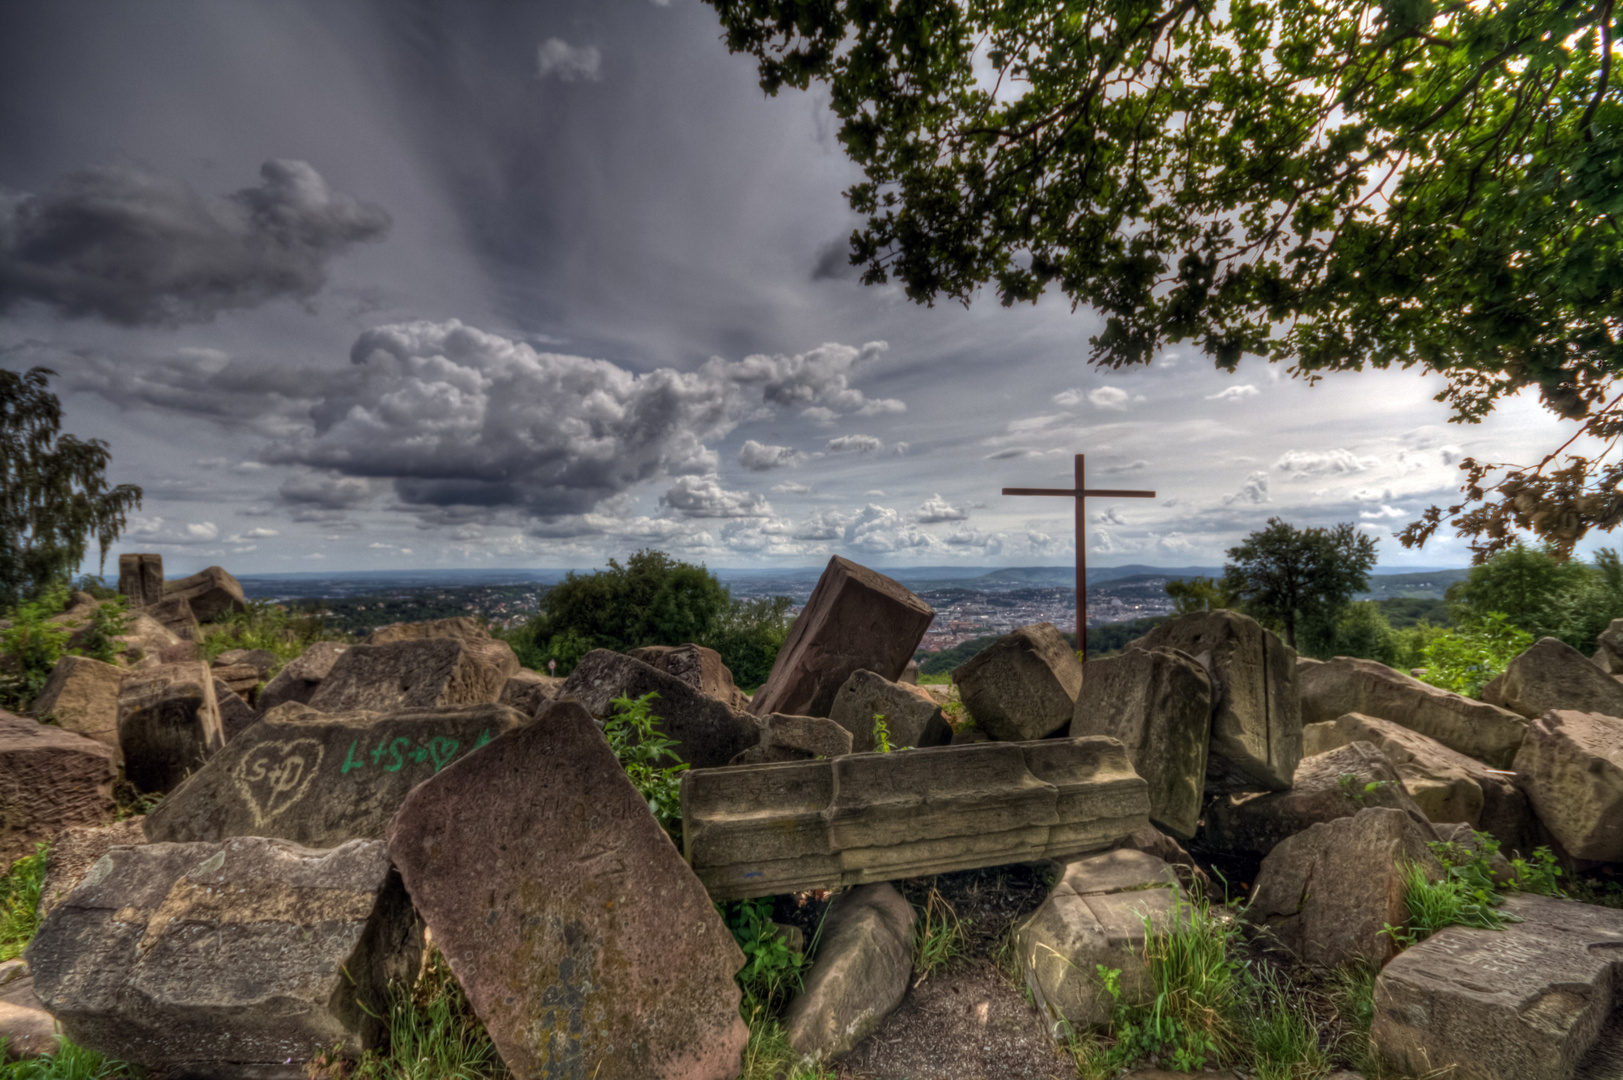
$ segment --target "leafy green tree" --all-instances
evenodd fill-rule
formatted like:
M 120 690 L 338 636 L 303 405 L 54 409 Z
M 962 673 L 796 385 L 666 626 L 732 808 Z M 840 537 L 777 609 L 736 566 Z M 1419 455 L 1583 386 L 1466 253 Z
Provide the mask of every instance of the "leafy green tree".
M 1299 630 L 1306 631 L 1309 652 L 1321 652 L 1333 638 L 1335 624 L 1355 594 L 1367 589 L 1368 575 L 1376 564 L 1376 542 L 1349 523 L 1328 528 L 1297 529 L 1278 518 L 1271 518 L 1264 529 L 1251 533 L 1242 544 L 1229 550 L 1222 587 L 1240 600 L 1244 610 L 1264 623 L 1281 629 L 1288 644 L 1297 648 Z
M 1238 599 L 1227 592 L 1222 581 L 1204 577 L 1169 580 L 1164 589 L 1173 603 L 1175 613 L 1180 615 L 1232 607 Z
M 1166 345 L 1190 341 L 1226 371 L 1248 354 L 1286 363 L 1310 379 L 1326 371 L 1409 365 L 1440 373 L 1456 421 L 1475 422 L 1521 388 L 1537 388 L 1548 409 L 1612 445 L 1623 430 L 1623 340 L 1616 317 L 1623 304 L 1623 85 L 1611 72 L 1620 8 L 1611 0 L 1532 0 L 1486 4 L 1359 0 L 1075 0 L 1061 4 L 1019 0 L 714 0 L 729 49 L 754 57 L 766 93 L 826 83 L 846 153 L 865 175 L 845 193 L 864 224 L 852 234 L 850 259 L 870 285 L 896 278 L 915 302 L 969 301 L 990 284 L 1004 305 L 1035 301 L 1050 287 L 1105 316 L 1090 359 L 1109 368 L 1148 362 Z M 1490 555 L 1526 528 L 1566 550 L 1590 528 L 1610 529 L 1623 520 L 1623 464 L 1611 450 L 1557 461 L 1565 446 L 1531 466 L 1465 460 L 1464 501 L 1448 510 L 1453 525 Z M 1422 543 L 1443 521 L 1435 507 L 1403 534 L 1405 544 Z
M 98 541 L 103 566 L 109 548 L 125 527 L 127 511 L 141 506 L 142 490 L 135 485 L 106 486 L 105 471 L 111 457 L 106 443 L 97 439 L 81 440 L 72 435 L 61 435 L 61 403 L 47 387 L 52 370 L 36 366 L 23 374 L 0 370 L 0 608 L 9 608 L 55 584 L 66 584 L 85 556 L 91 536 Z
M 1593 650 L 1597 636 L 1613 618 L 1623 617 L 1623 570 L 1615 550 L 1600 548 L 1593 564 L 1563 559 L 1554 547 L 1532 548 L 1518 542 L 1471 569 L 1467 577 L 1451 586 L 1447 594 L 1454 621 L 1463 626 L 1474 625 L 1492 613 L 1502 613 L 1510 624 L 1535 638 L 1554 636 L 1583 651 Z
M 1501 613 L 1490 613 L 1470 626 L 1438 635 L 1426 648 L 1424 681 L 1465 696 L 1479 697 L 1487 683 L 1502 673 L 1511 661 L 1535 642 L 1532 635 L 1514 625 Z
M 788 613 L 793 601 L 788 596 L 734 599 L 713 633 L 702 643 L 717 650 L 732 673 L 736 684 L 748 690 L 765 682 L 793 623 Z

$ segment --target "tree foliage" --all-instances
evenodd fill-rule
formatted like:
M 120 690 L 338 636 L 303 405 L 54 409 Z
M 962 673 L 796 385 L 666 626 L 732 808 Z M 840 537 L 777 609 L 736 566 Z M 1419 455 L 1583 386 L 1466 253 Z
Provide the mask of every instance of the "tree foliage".
M 1163 346 L 1190 341 L 1228 371 L 1248 354 L 1290 364 L 1299 375 L 1397 365 L 1441 373 L 1455 420 L 1474 423 L 1516 390 L 1534 387 L 1551 412 L 1579 422 L 1604 450 L 1571 443 L 1531 466 L 1465 460 L 1464 499 L 1446 514 L 1489 555 L 1529 528 L 1565 553 L 1590 528 L 1612 529 L 1623 517 L 1623 464 L 1611 452 L 1623 429 L 1623 323 L 1623 91 L 1614 72 L 1619 9 L 1614 0 L 1234 0 L 1220 6 L 1180 0 L 711 0 L 732 50 L 754 56 L 766 93 L 825 82 L 845 150 L 865 175 L 846 195 L 865 223 L 851 236 L 851 260 L 868 284 L 897 279 L 915 302 L 968 301 L 989 284 L 1005 305 L 1034 301 L 1051 287 L 1106 317 L 1090 359 L 1109 368 L 1149 362 Z M 1405 544 L 1423 543 L 1444 519 L 1435 507 L 1402 534 Z
M 1241 608 L 1264 623 L 1279 628 L 1290 646 L 1296 648 L 1300 631 L 1310 652 L 1333 637 L 1336 624 L 1356 593 L 1366 590 L 1368 575 L 1376 563 L 1376 542 L 1349 522 L 1330 528 L 1297 529 L 1279 518 L 1270 518 L 1265 529 L 1251 533 L 1241 545 L 1228 550 L 1222 588 L 1239 600 Z
M 65 584 L 84 558 L 91 536 L 98 541 L 103 565 L 109 548 L 126 525 L 126 512 L 141 505 L 142 489 L 130 484 L 108 488 L 104 474 L 111 457 L 106 443 L 97 439 L 81 440 L 72 435 L 61 435 L 61 403 L 47 387 L 52 370 L 36 366 L 23 374 L 0 370 L 0 607 L 9 607 L 53 584 Z
M 1562 561 L 1553 548 L 1530 548 L 1518 542 L 1472 569 L 1467 578 L 1452 585 L 1447 594 L 1455 623 L 1474 627 L 1495 612 L 1504 615 L 1509 624 L 1536 639 L 1552 635 L 1587 653 L 1595 649 L 1595 640 L 1614 618 L 1623 617 L 1623 564 L 1616 550 L 1601 548 L 1591 564 L 1578 560 Z

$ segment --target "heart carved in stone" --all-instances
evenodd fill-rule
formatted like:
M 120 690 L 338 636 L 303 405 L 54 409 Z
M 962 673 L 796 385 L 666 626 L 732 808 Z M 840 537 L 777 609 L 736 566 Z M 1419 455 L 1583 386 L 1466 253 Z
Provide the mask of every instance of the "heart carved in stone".
M 309 737 L 289 740 L 267 740 L 253 747 L 243 756 L 231 774 L 235 785 L 249 807 L 257 826 L 263 826 L 303 798 L 315 777 L 324 755 L 324 746 L 317 740 Z

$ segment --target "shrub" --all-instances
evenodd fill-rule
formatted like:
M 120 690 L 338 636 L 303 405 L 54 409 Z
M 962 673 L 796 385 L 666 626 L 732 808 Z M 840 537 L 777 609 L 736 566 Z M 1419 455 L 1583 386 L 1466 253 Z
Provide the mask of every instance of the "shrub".
M 802 986 L 805 953 L 792 951 L 781 929 L 772 919 L 774 902 L 771 896 L 716 905 L 718 910 L 744 955 L 746 961 L 736 977 L 742 991 L 746 1017 L 752 1008 L 761 1007 L 774 1016 Z
M 263 600 L 248 601 L 247 609 L 203 626 L 200 645 L 204 658 L 211 662 L 223 652 L 238 649 L 263 649 L 274 653 L 283 664 L 297 657 L 314 642 L 324 640 L 348 641 L 348 636 L 327 629 L 318 613 L 291 611 L 284 606 Z
M 39 924 L 37 910 L 46 868 L 47 844 L 38 843 L 34 853 L 14 862 L 7 874 L 0 878 L 0 961 L 11 959 L 21 954 L 36 932 Z
M 22 710 L 42 690 L 58 660 L 66 653 L 71 632 L 67 627 L 49 620 L 64 610 L 69 599 L 66 585 L 56 585 L 46 589 L 35 598 L 20 603 L 10 614 L 11 626 L 0 632 L 0 653 L 7 655 L 16 667 L 0 677 L 0 707 Z
M 1503 613 L 1489 613 L 1473 624 L 1436 636 L 1426 648 L 1424 682 L 1470 697 L 1479 697 L 1486 684 L 1503 672 L 1510 662 L 1533 643 L 1532 635 L 1512 625 Z
M 670 748 L 679 744 L 665 737 L 655 726 L 662 719 L 652 713 L 651 703 L 658 695 L 655 691 L 636 699 L 623 696 L 612 700 L 615 712 L 605 724 L 604 734 L 630 780 L 647 802 L 651 812 L 679 847 L 681 843 L 680 774 L 688 768 Z M 679 763 L 666 766 L 659 763 L 668 758 Z

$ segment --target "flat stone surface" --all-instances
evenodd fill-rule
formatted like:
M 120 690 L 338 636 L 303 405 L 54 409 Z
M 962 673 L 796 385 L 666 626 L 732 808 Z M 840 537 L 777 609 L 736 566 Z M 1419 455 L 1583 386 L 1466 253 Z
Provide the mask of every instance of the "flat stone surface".
M 508 1066 L 517 1076 L 621 1080 L 734 1080 L 748 1033 L 738 1011 L 740 993 L 732 977 L 744 958 L 699 883 L 631 785 L 589 714 L 575 702 L 552 703 L 532 725 L 507 734 L 412 791 L 389 830 L 389 849 L 420 912 Z
M 63 830 L 51 839 L 47 857 L 46 875 L 42 883 L 38 912 L 42 919 L 77 887 L 92 865 L 114 847 L 138 846 L 146 843 L 143 816 L 137 816 L 107 825 L 72 826 Z
M 1211 680 L 1205 669 L 1190 656 L 1178 650 L 1129 648 L 1116 656 L 1089 661 L 1069 729 L 1070 736 L 1103 735 L 1122 740 L 1137 771 L 1149 782 L 1150 819 L 1166 831 L 1186 839 L 1194 836 L 1203 805 L 1212 709 Z
M 823 1061 L 848 1052 L 869 1036 L 902 1001 L 913 975 L 913 932 L 916 916 L 913 908 L 890 883 L 873 883 L 844 892 L 831 903 L 819 932 L 820 943 L 815 961 L 804 977 L 803 989 L 790 1004 L 783 1023 L 791 1046 L 801 1056 Z
M 1557 710 L 1592 713 L 1623 718 L 1623 684 L 1599 668 L 1579 651 L 1554 637 L 1545 637 L 1512 660 L 1505 670 L 1498 692 L 1507 708 L 1529 719 Z
M 122 762 L 118 741 L 118 698 L 126 672 L 115 665 L 80 656 L 63 656 L 53 668 L 50 677 L 39 696 L 30 704 L 29 713 L 37 719 L 48 718 L 59 727 L 88 737 L 109 747 L 118 762 Z
M 1237 612 L 1222 610 L 1180 615 L 1156 627 L 1136 643 L 1142 649 L 1175 648 L 1198 660 L 1211 676 L 1215 700 L 1207 762 L 1206 793 L 1223 794 L 1258 790 L 1281 791 L 1290 787 L 1294 771 L 1302 756 L 1301 739 L 1302 716 L 1295 651 L 1251 618 Z
M 195 643 L 201 639 L 199 621 L 186 597 L 177 595 L 167 597 L 149 604 L 141 610 L 142 614 L 156 621 L 181 640 Z
M 292 703 L 279 707 L 240 735 L 146 817 L 145 831 L 151 841 L 196 842 L 251 835 L 280 837 L 312 847 L 329 847 L 355 838 L 382 839 L 393 814 L 412 788 L 525 720 L 518 712 L 500 704 L 397 711 L 385 714 L 365 711 L 330 714 Z
M 945 720 L 940 704 L 933 696 L 915 685 L 893 682 L 872 671 L 862 670 L 854 673 L 839 687 L 828 718 L 852 734 L 852 751 L 865 753 L 874 749 L 874 719 L 883 715 L 892 747 L 913 747 L 947 745 L 953 733 Z
M 880 881 L 1031 860 L 1065 858 L 1109 847 L 1147 823 L 1148 793 L 1118 740 L 1093 737 L 1018 743 L 980 743 L 801 762 L 687 772 L 681 780 L 685 854 L 711 895 L 721 900 Z
M 240 584 L 233 576 L 218 566 L 211 566 L 189 577 L 166 581 L 163 588 L 164 599 L 182 598 L 187 602 L 199 622 L 210 622 L 235 612 L 246 610 L 246 600 Z
M 373 630 L 362 643 L 370 645 L 377 645 L 403 641 L 451 638 L 467 641 L 487 641 L 493 639 L 488 628 L 480 619 L 468 616 L 462 616 L 443 619 L 390 624 Z
M 49 914 L 27 952 L 37 994 L 75 1043 L 165 1075 L 229 1078 L 301 1078 L 305 1061 L 324 1049 L 353 1056 L 386 1040 L 386 985 L 415 975 L 423 944 L 420 926 L 380 841 L 355 841 L 321 852 L 275 839 L 242 836 L 217 844 L 160 844 L 114 849 L 100 859 L 78 887 Z
M 262 713 L 290 701 L 306 705 L 338 659 L 351 646 L 338 642 L 316 642 L 308 646 L 300 656 L 289 662 L 261 689 L 257 703 L 258 710 Z
M 1518 893 L 1508 898 L 1503 909 L 1525 920 L 1495 931 L 1450 926 L 1398 955 L 1382 971 L 1375 985 L 1375 1019 L 1370 1033 L 1389 1067 L 1415 1073 L 1453 1064 L 1456 1080 L 1570 1080 L 1598 1037 L 1616 1004 L 1616 966 L 1623 961 L 1623 911 Z
M 1070 724 L 1084 676 L 1074 650 L 1052 623 L 1037 623 L 1023 626 L 997 640 L 951 672 L 962 701 L 977 724 L 992 740 L 1019 741 L 1045 738 Z
M 231 667 L 246 664 L 254 668 L 258 678 L 263 679 L 280 664 L 280 658 L 272 651 L 265 649 L 232 649 L 221 653 L 213 660 L 212 667 L 216 668 Z
M 831 719 L 770 714 L 761 723 L 761 742 L 743 751 L 731 760 L 730 765 L 743 765 L 837 757 L 852 752 L 852 734 Z
M 1302 714 L 1304 723 L 1332 721 L 1347 713 L 1358 713 L 1396 723 L 1428 737 L 1453 750 L 1497 768 L 1508 769 L 1526 730 L 1526 720 L 1512 711 L 1437 688 L 1373 660 L 1338 657 L 1328 663 L 1304 666 L 1300 671 Z
M 769 677 L 752 697 L 751 710 L 758 716 L 773 712 L 828 717 L 837 691 L 856 670 L 867 669 L 893 681 L 900 677 L 936 613 L 928 604 L 894 580 L 836 555 L 831 559 L 778 654 Z
M 605 719 L 614 713 L 613 699 L 623 696 L 635 699 L 654 691 L 658 696 L 652 703 L 652 713 L 661 719 L 657 727 L 677 744 L 672 751 L 695 768 L 720 767 L 761 739 L 760 725 L 755 717 L 720 700 L 697 691 L 685 681 L 624 654 L 595 649 L 584 656 L 556 695 L 576 699 L 596 718 Z
M 48 841 L 58 832 L 73 825 L 98 825 L 111 820 L 114 810 L 112 787 L 116 775 L 111 751 L 104 745 L 86 737 L 0 710 L 0 874 L 5 874 L 14 860 L 33 853 L 36 842 Z
M 33 990 L 33 978 L 22 961 L 0 962 L 0 1042 L 4 1042 L 4 1054 L 0 1054 L 0 1062 L 37 1057 L 56 1050 L 58 1045 L 56 1020 L 46 1011 Z M 20 969 L 10 979 L 5 976 L 8 963 Z
M 1515 763 L 1518 784 L 1524 789 L 1539 819 L 1573 858 L 1604 861 L 1623 861 L 1623 719 L 1592 713 L 1554 711 L 1532 721 Z
M 142 792 L 168 793 L 204 764 L 225 742 L 213 677 L 205 663 L 196 661 L 155 666 L 127 676 L 119 697 L 119 741 L 124 757 L 125 777 Z
M 520 664 L 508 643 L 487 638 L 434 637 L 405 639 L 381 644 L 352 646 L 336 659 L 307 704 L 312 708 L 336 714 L 359 709 L 376 711 L 497 703 L 508 679 L 519 670 Z

